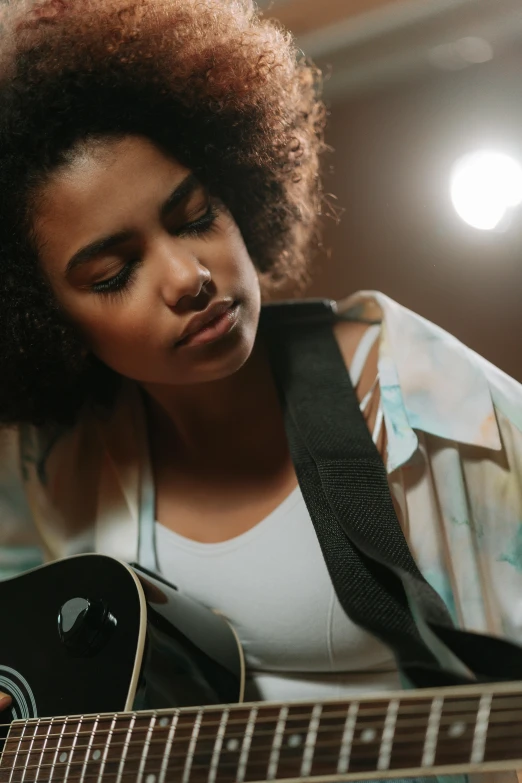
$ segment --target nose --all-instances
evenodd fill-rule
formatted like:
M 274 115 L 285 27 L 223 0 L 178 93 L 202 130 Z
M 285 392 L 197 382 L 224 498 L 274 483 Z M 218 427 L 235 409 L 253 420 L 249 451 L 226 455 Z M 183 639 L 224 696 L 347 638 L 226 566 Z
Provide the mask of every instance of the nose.
M 198 296 L 211 279 L 211 274 L 209 270 L 188 248 L 184 248 L 174 241 L 166 241 L 158 251 L 156 268 L 158 272 L 159 286 L 163 300 L 171 308 L 178 308 L 183 301 L 189 301 Z

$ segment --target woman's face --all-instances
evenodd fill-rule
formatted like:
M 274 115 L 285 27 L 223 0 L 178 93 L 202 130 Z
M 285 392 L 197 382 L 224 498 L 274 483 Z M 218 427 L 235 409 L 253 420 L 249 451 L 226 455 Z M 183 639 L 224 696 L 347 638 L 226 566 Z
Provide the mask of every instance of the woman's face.
M 78 152 L 69 166 L 56 172 L 37 195 L 34 225 L 40 249 L 41 262 L 57 298 L 70 320 L 79 327 L 87 348 L 112 369 L 125 376 L 147 384 L 191 384 L 223 378 L 237 370 L 250 355 L 256 335 L 260 306 L 259 280 L 236 223 L 224 207 L 214 201 L 187 169 L 167 156 L 143 137 L 128 136 L 121 140 L 109 140 L 90 145 Z M 201 338 L 210 331 L 177 344 L 192 318 L 219 302 L 233 307 L 219 322 L 225 333 L 203 343 Z

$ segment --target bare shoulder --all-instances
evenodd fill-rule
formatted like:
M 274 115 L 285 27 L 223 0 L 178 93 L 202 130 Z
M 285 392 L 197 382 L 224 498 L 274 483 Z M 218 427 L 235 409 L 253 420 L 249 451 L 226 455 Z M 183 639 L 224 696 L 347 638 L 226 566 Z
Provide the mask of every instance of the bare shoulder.
M 353 360 L 354 355 L 358 345 L 363 336 L 369 327 L 369 324 L 358 321 L 344 320 L 338 320 L 333 327 L 333 331 L 337 341 L 347 369 L 349 369 Z

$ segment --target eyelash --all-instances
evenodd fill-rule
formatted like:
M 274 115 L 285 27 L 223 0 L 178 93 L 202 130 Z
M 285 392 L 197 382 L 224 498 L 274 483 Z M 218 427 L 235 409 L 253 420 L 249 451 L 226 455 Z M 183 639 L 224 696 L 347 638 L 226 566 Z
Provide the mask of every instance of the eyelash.
M 140 263 L 140 259 L 134 259 L 125 264 L 118 274 L 113 277 L 94 284 L 90 287 L 92 292 L 102 294 L 121 293 L 125 288 L 131 284 L 135 273 Z M 215 204 L 211 203 L 204 215 L 196 220 L 185 225 L 177 232 L 179 236 L 187 236 L 194 237 L 201 236 L 211 231 L 219 214 L 219 211 Z

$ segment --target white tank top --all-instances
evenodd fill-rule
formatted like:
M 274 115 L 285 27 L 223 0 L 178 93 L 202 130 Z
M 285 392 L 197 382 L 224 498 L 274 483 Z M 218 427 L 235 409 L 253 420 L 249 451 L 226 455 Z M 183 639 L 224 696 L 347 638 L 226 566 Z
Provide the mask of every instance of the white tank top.
M 244 647 L 248 674 L 246 700 L 285 700 L 336 698 L 364 691 L 401 688 L 393 656 L 388 648 L 347 618 L 335 594 L 301 490 L 297 486 L 278 507 L 250 530 L 225 542 L 207 544 L 187 539 L 156 522 L 156 552 L 161 573 L 181 590 L 208 606 L 222 611 L 234 626 Z M 355 387 L 368 354 L 378 335 L 379 327 L 371 327 L 365 334 L 354 357 L 350 374 Z M 376 440 L 382 421 L 379 416 L 374 434 Z

